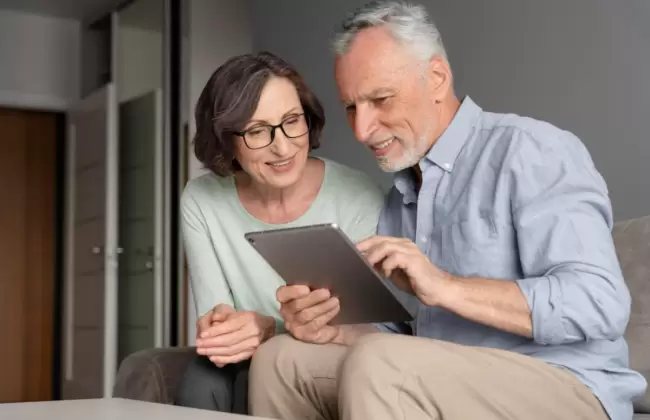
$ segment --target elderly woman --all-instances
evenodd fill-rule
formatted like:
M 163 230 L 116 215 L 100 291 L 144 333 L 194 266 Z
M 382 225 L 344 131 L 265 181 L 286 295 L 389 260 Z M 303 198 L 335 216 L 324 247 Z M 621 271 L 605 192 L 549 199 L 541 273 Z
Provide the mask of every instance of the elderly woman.
M 208 81 L 197 103 L 195 114 L 196 122 L 195 155 L 210 172 L 191 181 L 186 187 L 182 197 L 182 227 L 194 301 L 200 317 L 197 323 L 197 358 L 189 367 L 180 385 L 176 404 L 226 412 L 247 413 L 247 381 L 249 360 L 261 343 L 284 331 L 275 290 L 285 283 L 256 252 L 244 238 L 245 232 L 335 222 L 354 241 L 373 235 L 384 198 L 380 188 L 365 175 L 333 161 L 310 156 L 310 152 L 318 147 L 325 120 L 322 106 L 295 69 L 278 57 L 268 53 L 236 56 L 218 68 Z

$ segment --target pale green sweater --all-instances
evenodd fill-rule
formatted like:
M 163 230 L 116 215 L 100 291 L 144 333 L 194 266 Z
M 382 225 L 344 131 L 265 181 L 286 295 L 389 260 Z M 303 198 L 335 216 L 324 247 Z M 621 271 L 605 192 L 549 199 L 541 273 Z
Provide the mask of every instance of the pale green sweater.
M 274 317 L 280 330 L 284 330 L 275 296 L 277 288 L 285 283 L 243 237 L 246 232 L 323 223 L 335 223 L 354 241 L 373 235 L 384 200 L 384 195 L 377 185 L 365 174 L 330 160 L 322 159 L 325 163 L 325 172 L 322 186 L 315 200 L 305 214 L 293 222 L 285 224 L 268 224 L 257 219 L 247 212 L 238 198 L 233 177 L 219 177 L 210 173 L 191 180 L 187 185 L 181 198 L 182 229 L 194 301 L 199 317 L 219 303 L 231 304 L 236 310 L 250 310 Z

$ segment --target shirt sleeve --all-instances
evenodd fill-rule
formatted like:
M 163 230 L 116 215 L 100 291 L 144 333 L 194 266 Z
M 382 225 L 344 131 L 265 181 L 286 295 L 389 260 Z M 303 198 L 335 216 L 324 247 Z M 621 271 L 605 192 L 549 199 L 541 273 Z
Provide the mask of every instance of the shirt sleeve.
M 615 340 L 622 336 L 629 320 L 631 300 L 618 261 L 611 233 L 613 217 L 606 184 L 596 169 L 585 147 L 574 135 L 559 130 L 537 138 L 525 133 L 520 135 L 517 149 L 513 156 L 511 168 L 511 204 L 521 265 L 524 277 L 516 281 L 526 299 L 532 314 L 533 338 L 538 344 L 551 345 L 590 340 Z
M 207 225 L 197 202 L 190 192 L 186 189 L 181 198 L 181 223 L 184 245 L 193 297 L 198 318 L 218 304 L 222 303 L 234 306 L 232 293 L 223 273 L 220 263 L 209 234 Z

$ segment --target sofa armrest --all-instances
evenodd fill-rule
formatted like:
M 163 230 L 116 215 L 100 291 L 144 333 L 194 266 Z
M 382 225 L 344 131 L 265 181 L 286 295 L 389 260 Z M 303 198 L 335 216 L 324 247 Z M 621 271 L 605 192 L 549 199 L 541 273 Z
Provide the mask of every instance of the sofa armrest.
M 197 356 L 196 349 L 192 347 L 181 347 L 179 348 L 158 348 L 142 350 L 128 356 L 121 364 L 117 373 L 116 381 L 113 391 L 113 397 L 167 404 L 174 404 L 177 387 L 190 362 Z
M 624 276 L 632 297 L 631 313 L 625 336 L 629 349 L 629 361 L 631 369 L 643 374 L 646 380 L 650 384 L 650 356 L 648 352 L 650 345 L 650 289 L 647 282 L 650 277 L 650 215 L 640 218 L 617 222 L 613 230 L 613 236 L 616 246 L 616 250 Z M 634 402 L 635 413 L 650 413 L 650 387 L 648 387 L 644 395 Z

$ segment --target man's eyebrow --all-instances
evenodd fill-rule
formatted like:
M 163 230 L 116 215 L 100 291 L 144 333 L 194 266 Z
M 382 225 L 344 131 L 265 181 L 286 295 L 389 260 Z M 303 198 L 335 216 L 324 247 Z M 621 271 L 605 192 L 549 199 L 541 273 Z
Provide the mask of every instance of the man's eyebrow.
M 367 93 L 366 98 L 375 98 L 387 95 L 391 95 L 395 92 L 391 89 L 387 88 L 379 88 L 372 91 L 368 94 Z
M 388 88 L 378 88 L 368 92 L 370 93 L 360 95 L 357 99 L 357 101 L 362 100 L 369 100 L 387 95 L 391 95 L 395 94 L 395 90 Z M 345 106 L 349 106 L 353 105 L 355 101 L 349 100 L 339 99 Z

